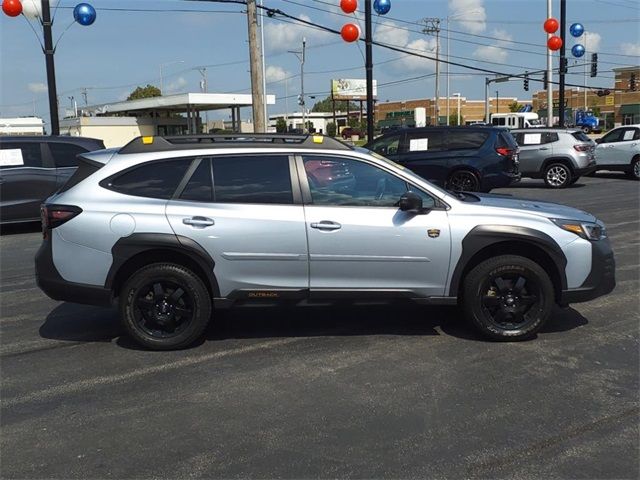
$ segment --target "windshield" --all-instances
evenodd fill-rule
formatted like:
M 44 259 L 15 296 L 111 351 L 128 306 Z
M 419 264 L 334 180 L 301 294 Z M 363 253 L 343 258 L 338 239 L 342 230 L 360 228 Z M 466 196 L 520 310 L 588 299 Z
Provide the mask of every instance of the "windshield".
M 444 194 L 451 195 L 451 193 L 445 190 L 421 177 L 417 175 L 413 172 L 405 167 L 377 153 L 362 147 L 355 147 L 354 149 L 359 152 L 366 154 L 374 158 L 398 169 L 402 170 L 404 174 L 419 181 L 426 182 L 433 188 L 439 192 Z

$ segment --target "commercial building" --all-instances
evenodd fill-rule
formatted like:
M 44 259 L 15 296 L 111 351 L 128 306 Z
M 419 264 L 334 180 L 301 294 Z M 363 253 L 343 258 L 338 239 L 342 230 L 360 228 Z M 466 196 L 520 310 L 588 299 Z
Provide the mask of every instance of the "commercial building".
M 333 112 L 309 112 L 304 114 L 304 119 L 311 131 L 319 133 L 326 133 L 328 124 L 334 122 L 334 116 Z M 301 112 L 269 116 L 269 128 L 275 129 L 278 119 L 284 119 L 287 126 L 287 131 L 295 130 L 299 131 L 303 129 L 303 116 Z M 335 122 L 337 126 L 337 132 L 348 125 L 349 118 L 360 120 L 360 114 L 358 111 L 349 113 L 337 111 L 335 114 Z M 363 114 L 362 119 L 366 121 L 366 114 Z
M 38 117 L 18 117 L 14 118 L 0 118 L 0 135 L 44 135 L 44 123 L 42 119 Z

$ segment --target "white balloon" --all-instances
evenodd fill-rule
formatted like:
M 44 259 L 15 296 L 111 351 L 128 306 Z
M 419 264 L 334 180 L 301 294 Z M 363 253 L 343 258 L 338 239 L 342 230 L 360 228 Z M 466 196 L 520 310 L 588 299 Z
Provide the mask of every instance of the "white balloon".
M 42 9 L 41 0 L 21 0 L 23 8 L 23 13 L 29 20 L 40 19 L 42 16 Z M 50 0 L 50 10 L 54 8 L 58 0 Z M 53 17 L 53 10 L 52 15 Z

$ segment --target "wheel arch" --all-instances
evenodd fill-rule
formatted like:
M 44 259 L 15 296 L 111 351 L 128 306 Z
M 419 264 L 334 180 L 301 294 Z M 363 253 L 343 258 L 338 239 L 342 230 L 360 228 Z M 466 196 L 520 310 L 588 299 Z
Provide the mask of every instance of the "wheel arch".
M 544 162 L 540 171 L 543 176 L 546 170 L 551 164 L 558 163 L 562 164 L 566 166 L 570 169 L 572 175 L 576 174 L 575 173 L 575 167 L 572 160 L 568 157 L 560 156 L 552 156 L 554 157 L 546 158 Z
M 458 297 L 462 292 L 462 283 L 469 272 L 476 266 L 485 260 L 496 256 L 509 254 L 522 256 L 536 262 L 544 268 L 553 283 L 556 301 L 560 299 L 562 291 L 567 288 L 566 271 L 567 259 L 563 252 L 556 242 L 549 236 L 542 232 L 525 227 L 495 225 L 497 226 L 479 226 L 470 231 L 462 242 L 462 253 L 454 270 L 449 287 L 449 297 Z
M 170 234 L 135 234 L 128 237 L 122 238 L 112 247 L 113 261 L 104 286 L 113 292 L 114 297 L 117 297 L 127 278 L 140 268 L 151 263 L 175 263 L 188 268 L 201 278 L 212 297 L 218 297 L 220 293 L 218 283 L 214 273 L 215 262 L 201 245 L 189 238 Z

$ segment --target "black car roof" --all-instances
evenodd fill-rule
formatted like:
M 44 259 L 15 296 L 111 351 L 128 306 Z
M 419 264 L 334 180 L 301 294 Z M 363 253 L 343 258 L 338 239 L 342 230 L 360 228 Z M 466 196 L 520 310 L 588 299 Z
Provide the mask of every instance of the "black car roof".
M 13 143 L 19 142 L 24 143 L 64 143 L 77 145 L 92 150 L 103 149 L 105 148 L 103 140 L 87 137 L 65 136 L 40 136 L 13 135 L 9 136 L 0 136 L 0 143 L 10 142 Z

